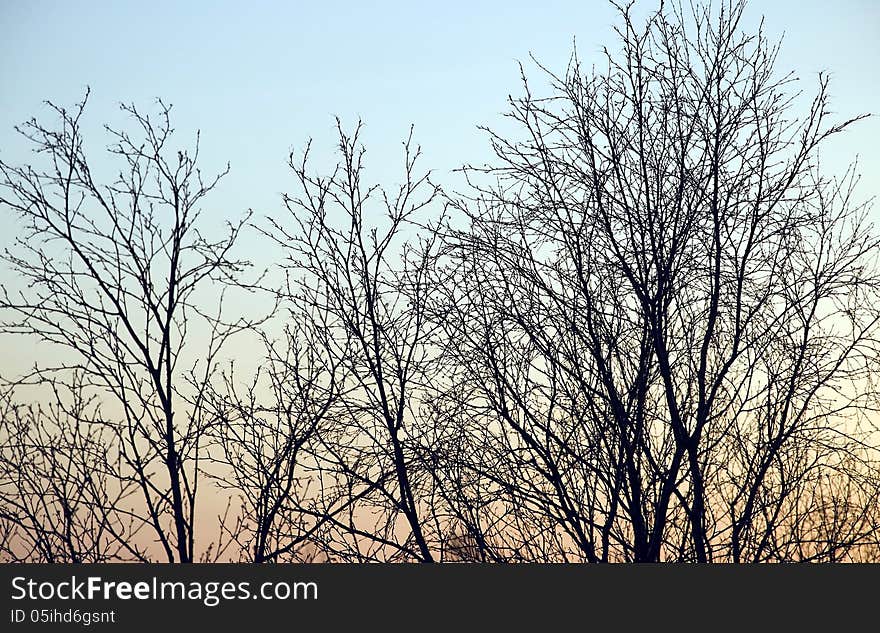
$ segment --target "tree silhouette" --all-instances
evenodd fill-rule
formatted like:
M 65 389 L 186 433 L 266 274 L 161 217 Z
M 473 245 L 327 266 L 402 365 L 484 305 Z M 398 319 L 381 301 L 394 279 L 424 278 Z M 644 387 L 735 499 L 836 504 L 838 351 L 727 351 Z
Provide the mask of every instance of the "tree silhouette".
M 309 173 L 309 145 L 300 157 L 291 156 L 290 165 L 300 188 L 299 196 L 285 196 L 286 218 L 270 218 L 265 235 L 283 247 L 287 284 L 277 292 L 282 302 L 297 307 L 292 316 L 312 330 L 308 339 L 325 365 L 337 368 L 341 375 L 339 398 L 327 414 L 328 423 L 318 426 L 312 442 L 307 443 L 308 469 L 317 489 L 297 508 L 314 523 L 311 533 L 334 558 L 345 560 L 415 560 L 432 563 L 436 556 L 428 535 L 423 494 L 425 476 L 414 447 L 420 435 L 419 403 L 431 377 L 431 354 L 427 342 L 433 328 L 425 308 L 435 289 L 427 276 L 440 243 L 437 231 L 421 224 L 420 217 L 438 201 L 439 190 L 415 170 L 420 150 L 405 140 L 403 183 L 391 191 L 365 182 L 364 148 L 360 141 L 360 124 L 351 135 L 339 125 L 338 165 L 327 177 Z M 375 209 L 375 221 L 368 214 Z
M 880 456 L 876 423 L 880 350 L 880 242 L 868 220 L 869 202 L 859 201 L 857 164 L 833 176 L 820 159 L 823 146 L 863 117 L 836 119 L 831 112 L 828 75 L 821 74 L 811 99 L 796 89 L 798 77 L 775 70 L 779 45 L 744 27 L 745 2 L 729 1 L 712 6 L 664 5 L 639 22 L 630 5 L 618 5 L 617 50 L 604 50 L 600 67 L 585 68 L 576 52 L 562 75 L 537 63 L 540 90 L 522 67 L 522 96 L 509 98 L 508 132 L 484 128 L 495 157 L 489 166 L 462 168 L 467 182 L 459 193 L 444 192 L 420 170 L 420 150 L 407 137 L 400 185 L 368 184 L 360 124 L 350 133 L 338 123 L 337 165 L 324 173 L 312 169 L 311 144 L 288 159 L 298 193 L 283 196 L 283 211 L 253 223 L 262 245 L 280 249 L 282 258 L 258 282 L 242 280 L 246 263 L 231 255 L 247 217 L 219 236 L 201 209 L 221 178 L 201 179 L 197 149 L 173 152 L 168 106 L 152 117 L 123 105 L 139 134 L 108 128 L 117 178 L 102 181 L 87 161 L 81 121 L 86 100 L 71 111 L 49 104 L 61 123 L 56 130 L 32 120 L 19 129 L 45 160 L 43 169 L 0 162 L 0 204 L 18 214 L 25 232 L 5 260 L 22 285 L 1 290 L 2 333 L 35 337 L 59 350 L 57 357 L 4 386 L 0 406 L 0 555 L 9 560 L 92 562 L 135 560 L 514 562 L 748 562 L 876 560 L 880 537 Z M 224 296 L 237 291 L 265 294 L 276 305 L 271 320 L 250 319 L 244 303 L 224 308 Z M 224 355 L 228 338 L 244 331 L 260 344 L 247 348 L 261 363 L 252 375 Z M 227 502 L 216 542 L 206 540 L 205 497 Z
M 508 504 L 551 519 L 546 531 L 564 535 L 553 558 L 589 560 L 753 560 L 830 559 L 877 542 L 876 440 L 869 417 L 877 402 L 871 378 L 877 370 L 877 241 L 866 222 L 866 206 L 853 201 L 854 167 L 839 181 L 821 172 L 817 150 L 824 141 L 862 117 L 830 123 L 827 77 L 820 75 L 818 92 L 801 118 L 789 89 L 795 77 L 773 72 L 777 50 L 762 33 L 740 33 L 744 2 L 685 12 L 676 6 L 655 12 L 641 29 L 634 24 L 629 5 L 620 7 L 619 53 L 608 53 L 602 70 L 584 71 L 575 55 L 564 77 L 545 71 L 552 92 L 537 98 L 523 75 L 524 97 L 512 99 L 509 115 L 522 132 L 516 138 L 488 132 L 499 163 L 489 168 L 468 170 L 476 193 L 459 204 L 472 222 L 456 235 L 456 289 L 450 296 L 456 325 L 448 332 L 467 397 L 462 413 L 467 423 L 503 429 L 482 439 L 501 465 L 473 466 L 503 491 Z M 812 539 L 805 532 L 827 529 L 830 515 L 845 537 Z M 848 501 L 831 490 L 847 488 Z
M 142 561 L 153 557 L 147 547 L 128 537 L 150 529 L 168 561 L 193 561 L 199 470 L 207 425 L 204 397 L 220 347 L 231 334 L 247 325 L 240 320 L 228 325 L 196 304 L 196 291 L 213 283 L 225 283 L 246 265 L 229 255 L 243 222 L 231 226 L 225 238 L 206 237 L 200 206 L 223 175 L 205 181 L 197 167 L 198 139 L 193 150 L 170 150 L 170 108 L 161 103 L 155 119 L 128 105 L 120 106 L 136 126 L 139 136 L 107 127 L 113 143 L 107 150 L 119 170 L 116 178 L 103 185 L 91 167 L 82 135 L 81 121 L 88 95 L 72 111 L 49 103 L 61 126 L 51 129 L 32 119 L 18 130 L 45 159 L 46 169 L 0 163 L 0 201 L 19 215 L 27 232 L 4 258 L 28 288 L 14 293 L 4 287 L 0 305 L 8 316 L 2 332 L 28 334 L 64 350 L 53 365 L 37 365 L 22 381 L 80 388 L 100 396 L 100 411 L 89 424 L 101 426 L 119 453 L 120 469 L 112 474 L 120 487 L 136 486 L 140 499 L 134 507 L 118 504 L 101 510 L 110 526 L 135 524 L 118 536 L 128 556 Z M 191 356 L 189 329 L 192 319 L 208 319 L 210 335 L 197 356 Z
M 131 523 L 119 520 L 118 509 L 125 506 L 136 491 L 132 481 L 119 480 L 116 475 L 120 470 L 120 456 L 112 437 L 96 419 L 92 404 L 79 383 L 73 382 L 73 393 L 60 393 L 61 385 L 53 385 L 52 398 L 48 406 L 14 404 L 11 391 L 3 395 L 0 439 L 0 504 L 3 533 L 9 535 L 0 548 L 5 560 L 78 563 L 113 561 L 127 555 L 122 541 L 135 538 Z

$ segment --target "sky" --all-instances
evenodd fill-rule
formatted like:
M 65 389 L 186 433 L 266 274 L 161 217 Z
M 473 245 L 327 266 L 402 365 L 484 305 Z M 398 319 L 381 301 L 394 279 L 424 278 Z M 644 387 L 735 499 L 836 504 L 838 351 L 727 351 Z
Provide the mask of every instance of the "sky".
M 574 40 L 587 63 L 605 46 L 612 43 L 613 6 L 604 0 L 581 2 L 449 2 L 433 4 L 410 2 L 176 2 L 0 0 L 0 81 L 0 151 L 7 160 L 23 156 L 21 143 L 14 137 L 12 125 L 45 112 L 44 99 L 73 105 L 88 84 L 92 90 L 88 122 L 120 121 L 116 106 L 121 100 L 148 107 L 156 96 L 174 104 L 175 123 L 180 132 L 201 128 L 206 165 L 233 164 L 223 197 L 230 211 L 278 206 L 278 194 L 292 185 L 285 163 L 288 152 L 313 137 L 318 148 L 332 149 L 334 115 L 349 125 L 363 117 L 371 166 L 377 178 L 395 174 L 400 164 L 400 141 L 412 123 L 425 153 L 425 166 L 435 170 L 440 180 L 463 162 L 480 162 L 488 158 L 486 138 L 475 126 L 498 123 L 507 95 L 518 91 L 517 59 L 527 61 L 530 52 L 553 69 L 564 70 Z M 751 2 L 746 16 L 754 22 L 764 14 L 770 34 L 787 33 L 779 68 L 792 68 L 806 78 L 825 68 L 833 72 L 832 92 L 842 114 L 880 111 L 880 4 L 871 0 Z M 879 117 L 864 123 L 847 141 L 847 151 L 864 155 L 872 180 L 878 180 Z M 657 5 L 649 1 L 637 3 L 644 11 Z M 98 150 L 104 141 L 98 132 L 93 141 Z
M 313 137 L 319 162 L 328 160 L 334 145 L 334 116 L 350 126 L 362 118 L 371 177 L 392 184 L 401 167 L 401 143 L 411 124 L 424 153 L 423 164 L 440 184 L 456 187 L 459 183 L 451 171 L 463 164 L 489 160 L 488 142 L 476 126 L 500 124 L 508 94 L 520 94 L 518 61 L 528 62 L 530 53 L 551 69 L 564 71 L 575 39 L 582 61 L 595 62 L 604 45 L 614 50 L 614 9 L 608 1 L 536 1 L 356 2 L 120 0 L 0 0 L 0 157 L 15 164 L 32 158 L 12 127 L 32 117 L 49 118 L 44 99 L 68 106 L 78 102 L 88 85 L 92 92 L 86 118 L 88 151 L 98 154 L 107 142 L 101 123 L 120 124 L 119 101 L 148 108 L 157 96 L 172 104 L 179 143 L 188 143 L 196 129 L 201 129 L 203 166 L 210 172 L 231 163 L 231 172 L 211 199 L 211 214 L 235 219 L 251 208 L 259 216 L 279 210 L 282 192 L 295 189 L 286 162 L 288 153 Z M 786 33 L 778 68 L 797 71 L 808 91 L 819 70 L 831 70 L 833 105 L 843 118 L 871 111 L 876 114 L 830 147 L 831 167 L 841 170 L 849 156 L 861 154 L 862 196 L 880 194 L 880 2 L 869 0 L 781 0 L 750 3 L 747 26 L 757 24 L 763 14 L 771 37 Z M 24 370 L 35 358 L 34 348 L 20 336 L 0 338 L 0 376 Z M 0 208 L 0 249 L 10 246 L 16 233 L 16 219 Z M 247 235 L 242 247 L 257 252 L 255 235 Z M 642 13 L 658 5 L 651 0 L 637 3 Z M 0 266 L 0 283 L 7 282 L 8 271 Z
M 87 85 L 93 90 L 86 116 L 88 149 L 95 154 L 107 144 L 99 124 L 121 123 L 120 100 L 148 108 L 157 96 L 174 105 L 173 120 L 182 145 L 201 129 L 203 166 L 209 171 L 231 162 L 231 172 L 212 199 L 212 213 L 232 219 L 252 208 L 258 216 L 278 211 L 282 192 L 295 190 L 286 156 L 313 137 L 318 161 L 328 160 L 334 145 L 334 116 L 350 126 L 363 118 L 368 168 L 374 180 L 394 182 L 402 163 L 401 142 L 412 123 L 424 153 L 423 164 L 440 184 L 457 187 L 454 169 L 464 163 L 481 163 L 489 158 L 487 138 L 476 126 L 499 124 L 508 94 L 519 94 L 518 59 L 527 63 L 530 53 L 550 68 L 563 72 L 575 39 L 583 62 L 597 61 L 603 46 L 614 48 L 612 4 L 604 1 L 499 2 L 229 2 L 0 0 L 0 156 L 15 164 L 31 158 L 12 126 L 34 116 L 49 117 L 44 99 L 71 106 L 81 98 Z M 818 71 L 831 70 L 833 105 L 842 117 L 868 112 L 880 114 L 880 3 L 871 0 L 752 2 L 747 11 L 748 27 L 764 16 L 770 36 L 786 35 L 778 67 L 797 71 L 808 91 Z M 860 154 L 864 197 L 880 193 L 880 116 L 873 116 L 831 146 L 832 167 L 840 169 L 853 154 Z M 0 248 L 9 246 L 15 234 L 15 217 L 0 209 Z M 636 3 L 642 13 L 657 6 L 654 1 Z

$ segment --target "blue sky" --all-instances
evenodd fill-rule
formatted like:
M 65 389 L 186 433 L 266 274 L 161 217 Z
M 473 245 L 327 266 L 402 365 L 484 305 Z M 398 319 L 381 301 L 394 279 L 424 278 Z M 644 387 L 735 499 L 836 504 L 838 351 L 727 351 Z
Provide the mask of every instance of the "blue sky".
M 237 218 L 251 208 L 258 216 L 278 213 L 282 191 L 296 192 L 286 162 L 289 151 L 313 137 L 317 162 L 326 164 L 334 147 L 334 115 L 350 125 L 363 118 L 369 178 L 393 186 L 401 168 L 401 142 L 411 123 L 424 152 L 422 167 L 432 169 L 436 181 L 454 190 L 461 182 L 451 171 L 465 162 L 480 163 L 490 158 L 486 139 L 477 124 L 500 125 L 508 94 L 520 94 L 517 60 L 527 61 L 530 52 L 551 69 L 564 70 L 575 37 L 581 59 L 590 64 L 604 47 L 616 48 L 611 26 L 616 16 L 609 2 L 500 2 L 428 4 L 399 2 L 130 2 L 34 0 L 27 2 L 0 1 L 0 81 L 0 153 L 9 163 L 32 159 L 11 127 L 33 115 L 51 120 L 43 99 L 69 105 L 79 100 L 87 84 L 93 90 L 87 117 L 87 146 L 98 164 L 107 139 L 99 125 L 124 121 L 116 106 L 120 100 L 149 108 L 156 96 L 173 104 L 178 144 L 188 144 L 196 128 L 202 129 L 202 168 L 209 172 L 231 162 L 231 173 L 208 201 L 212 219 Z M 786 34 L 778 68 L 797 70 L 808 93 L 814 88 L 817 71 L 832 70 L 833 107 L 843 116 L 880 111 L 880 1 L 844 0 L 834 3 L 811 1 L 752 2 L 747 11 L 748 29 L 764 15 L 770 35 Z M 865 198 L 880 193 L 880 116 L 874 116 L 828 147 L 826 167 L 840 171 L 854 154 L 860 154 L 863 180 L 859 193 Z M 278 256 L 252 231 L 244 235 L 238 251 L 262 268 Z M 16 218 L 0 209 L 0 249 L 10 246 L 16 233 Z M 30 364 L 33 351 L 21 337 L 3 343 L 22 365 Z M 658 6 L 649 0 L 637 5 L 643 13 Z M 5 271 L 0 270 L 0 281 L 14 284 Z M 873 218 L 880 219 L 880 205 L 874 205 Z
M 93 90 L 88 122 L 120 121 L 115 105 L 119 100 L 147 106 L 157 95 L 174 104 L 176 128 L 181 132 L 202 129 L 205 166 L 218 166 L 230 159 L 233 170 L 222 190 L 224 211 L 233 214 L 250 207 L 260 212 L 279 206 L 279 192 L 293 187 L 284 164 L 288 151 L 312 136 L 320 149 L 332 148 L 334 114 L 351 123 L 362 116 L 374 177 L 391 179 L 399 165 L 400 140 L 412 122 L 425 153 L 425 162 L 443 182 L 456 165 L 487 159 L 487 144 L 475 125 L 498 123 L 507 95 L 518 91 L 516 60 L 526 60 L 530 51 L 552 68 L 563 69 L 575 36 L 581 56 L 589 62 L 612 38 L 613 9 L 608 2 L 450 2 L 434 4 L 406 2 L 94 2 L 1 0 L 0 15 L 4 36 L 0 41 L 0 151 L 7 161 L 26 157 L 11 127 L 32 115 L 46 114 L 43 98 L 72 105 L 88 84 Z M 880 111 L 880 3 L 869 0 L 845 0 L 834 3 L 810 1 L 751 2 L 747 15 L 753 23 L 764 13 L 770 33 L 787 32 L 779 67 L 796 69 L 805 79 L 824 68 L 833 71 L 832 91 L 840 114 Z M 838 145 L 842 154 L 861 153 L 867 188 L 877 191 L 880 117 L 874 117 Z M 98 133 L 89 138 L 93 151 L 103 147 L 104 138 Z M 646 10 L 656 3 L 640 2 Z

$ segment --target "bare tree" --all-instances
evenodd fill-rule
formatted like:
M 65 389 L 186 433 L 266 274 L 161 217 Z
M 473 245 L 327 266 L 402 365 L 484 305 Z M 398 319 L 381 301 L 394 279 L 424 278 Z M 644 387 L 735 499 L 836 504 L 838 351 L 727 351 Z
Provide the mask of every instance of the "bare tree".
M 301 195 L 285 197 L 289 215 L 284 219 L 271 218 L 265 234 L 283 247 L 288 281 L 278 295 L 313 332 L 309 340 L 324 365 L 336 367 L 343 377 L 338 402 L 326 415 L 328 421 L 303 448 L 312 493 L 303 498 L 298 510 L 313 521 L 312 535 L 332 557 L 342 560 L 402 560 L 434 561 L 436 554 L 427 526 L 424 492 L 427 476 L 419 466 L 418 451 L 413 449 L 420 432 L 419 408 L 430 372 L 429 323 L 425 308 L 432 289 L 426 276 L 439 242 L 435 231 L 420 224 L 417 218 L 435 203 L 439 190 L 414 170 L 420 151 L 406 140 L 403 183 L 391 193 L 377 185 L 365 184 L 360 124 L 351 136 L 339 126 L 339 163 L 328 177 L 310 174 L 309 146 L 300 158 L 291 157 L 290 164 L 300 187 Z M 378 218 L 369 219 L 373 207 Z
M 310 537 L 317 523 L 298 509 L 313 489 L 304 473 L 304 455 L 323 429 L 328 415 L 337 405 L 345 378 L 339 366 L 343 359 L 330 357 L 322 353 L 326 348 L 320 338 L 326 334 L 294 309 L 284 314 L 287 319 L 280 341 L 272 341 L 263 332 L 263 342 L 267 351 L 265 362 L 246 386 L 236 385 L 234 366 L 223 372 L 221 385 L 211 390 L 209 399 L 218 421 L 211 432 L 219 452 L 211 460 L 219 465 L 212 476 L 219 487 L 234 494 L 238 501 L 237 511 L 223 523 L 221 540 L 236 544 L 239 559 L 257 563 L 310 559 L 319 553 Z
M 452 330 L 466 419 L 499 429 L 480 445 L 505 455 L 507 468 L 472 467 L 513 506 L 550 519 L 561 536 L 554 558 L 589 560 L 746 560 L 837 559 L 877 542 L 877 444 L 870 418 L 877 401 L 871 378 L 877 370 L 878 241 L 866 221 L 867 206 L 854 200 L 855 171 L 833 181 L 821 171 L 817 153 L 823 142 L 862 117 L 831 123 L 827 76 L 820 75 L 817 95 L 800 115 L 793 74 L 779 76 L 773 69 L 778 47 L 740 29 L 745 3 L 724 1 L 718 8 L 665 6 L 637 27 L 628 5 L 620 7 L 619 52 L 607 52 L 603 69 L 584 71 L 575 55 L 564 77 L 543 69 L 552 93 L 536 98 L 524 76 L 524 97 L 511 100 L 510 117 L 523 133 L 516 138 L 488 132 L 499 164 L 483 170 L 467 170 L 477 193 L 460 202 L 472 225 L 457 235 L 457 291 L 449 296 Z M 487 507 L 485 521 L 497 522 L 505 504 Z M 809 536 L 827 529 L 837 536 Z
M 49 406 L 14 404 L 11 391 L 3 395 L 0 422 L 0 519 L 9 537 L 0 548 L 0 554 L 7 561 L 40 562 L 104 562 L 117 559 L 124 553 L 121 541 L 136 538 L 130 521 L 120 520 L 120 511 L 136 491 L 132 482 L 117 480 L 120 456 L 111 436 L 97 417 L 97 413 L 78 383 L 73 382 L 74 393 L 60 393 L 56 384 Z
M 36 365 L 24 382 L 72 385 L 75 376 L 83 390 L 101 397 L 102 429 L 120 455 L 120 469 L 114 475 L 121 486 L 136 485 L 140 498 L 134 509 L 116 506 L 110 524 L 137 521 L 152 532 L 152 543 L 119 537 L 127 557 L 143 561 L 161 555 L 169 561 L 190 562 L 194 560 L 199 474 L 208 417 L 204 409 L 204 392 L 215 368 L 215 359 L 226 338 L 246 324 L 239 320 L 229 325 L 198 307 L 196 292 L 233 279 L 247 263 L 229 256 L 243 223 L 230 225 L 226 237 L 210 238 L 200 206 L 224 173 L 204 181 L 198 167 L 198 138 L 192 150 L 171 150 L 170 108 L 160 102 L 156 119 L 128 105 L 120 106 L 134 123 L 139 135 L 106 127 L 113 141 L 107 150 L 119 170 L 116 178 L 103 185 L 88 161 L 81 121 L 87 98 L 71 110 L 48 103 L 61 122 L 56 130 L 33 120 L 17 129 L 45 159 L 45 168 L 0 163 L 0 203 L 18 213 L 26 231 L 5 259 L 27 288 L 14 293 L 4 286 L 0 301 L 5 316 L 2 332 L 31 335 L 59 349 L 56 363 Z M 206 342 L 194 351 L 191 341 L 207 331 Z M 140 525 L 130 530 L 143 535 Z
M 71 111 L 49 104 L 61 122 L 57 130 L 32 120 L 19 129 L 45 161 L 41 168 L 0 163 L 0 203 L 20 216 L 26 233 L 3 259 L 17 273 L 20 289 L 2 286 L 0 333 L 34 336 L 58 354 L 7 385 L 0 401 L 0 557 L 11 560 L 101 562 L 110 560 L 365 561 L 591 562 L 722 561 L 876 561 L 880 545 L 880 444 L 876 425 L 880 347 L 880 240 L 868 221 L 869 203 L 857 199 L 857 164 L 833 178 L 819 158 L 824 144 L 863 117 L 832 120 L 828 76 L 821 74 L 812 99 L 795 90 L 797 77 L 775 70 L 779 45 L 744 29 L 745 2 L 728 0 L 713 6 L 663 3 L 641 23 L 628 5 L 618 5 L 617 49 L 603 53 L 601 67 L 583 68 L 576 52 L 561 76 L 536 63 L 544 86 L 540 91 L 522 68 L 523 95 L 509 100 L 513 133 L 485 129 L 496 158 L 486 168 L 465 167 L 466 192 L 448 197 L 417 166 L 421 150 L 406 138 L 401 183 L 389 188 L 367 183 L 361 124 L 350 134 L 338 123 L 338 163 L 325 175 L 312 169 L 311 145 L 288 159 L 299 193 L 284 196 L 284 210 L 256 227 L 265 242 L 281 248 L 280 280 L 243 283 L 245 263 L 231 254 L 247 217 L 217 235 L 200 208 L 225 173 L 204 181 L 197 167 L 198 150 L 172 151 L 169 108 L 160 103 L 158 118 L 123 105 L 139 133 L 108 129 L 117 177 L 102 180 L 89 164 L 81 128 L 85 100 Z M 224 316 L 224 297 L 232 291 L 268 293 L 276 301 L 271 320 Z M 256 339 L 260 365 L 252 375 L 220 355 L 229 337 L 246 330 Z M 206 490 L 227 503 L 216 542 L 202 548 L 195 539 Z M 15 400 L 34 388 L 34 405 Z

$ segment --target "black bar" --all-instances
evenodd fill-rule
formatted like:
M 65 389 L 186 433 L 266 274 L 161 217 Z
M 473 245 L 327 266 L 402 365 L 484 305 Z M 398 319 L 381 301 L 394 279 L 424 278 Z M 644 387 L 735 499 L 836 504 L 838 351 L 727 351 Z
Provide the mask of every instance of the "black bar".
M 596 565 L 533 565 L 511 566 L 469 565 L 194 565 L 190 566 L 120 564 L 116 565 L 1 565 L 3 591 L 0 630 L 180 630 L 185 626 L 193 631 L 402 630 L 488 631 L 617 630 L 714 630 L 736 624 L 752 630 L 790 630 L 799 623 L 807 630 L 844 630 L 866 624 L 874 627 L 880 565 L 801 566 L 665 565 L 600 566 Z M 131 594 L 137 582 L 142 595 L 163 583 L 182 583 L 191 598 L 170 597 L 168 585 L 165 599 L 120 599 L 111 583 L 129 583 L 122 596 Z M 91 576 L 98 592 L 90 599 L 12 599 L 30 591 L 47 596 L 59 589 L 66 596 L 74 576 L 84 596 Z M 250 593 L 263 591 L 263 583 L 274 583 L 266 589 L 269 597 L 222 598 L 223 583 L 231 583 L 237 596 L 241 583 L 247 583 Z M 113 622 L 84 623 L 84 613 L 97 613 L 109 620 L 111 611 Z M 284 599 L 271 595 L 276 590 L 298 595 Z

